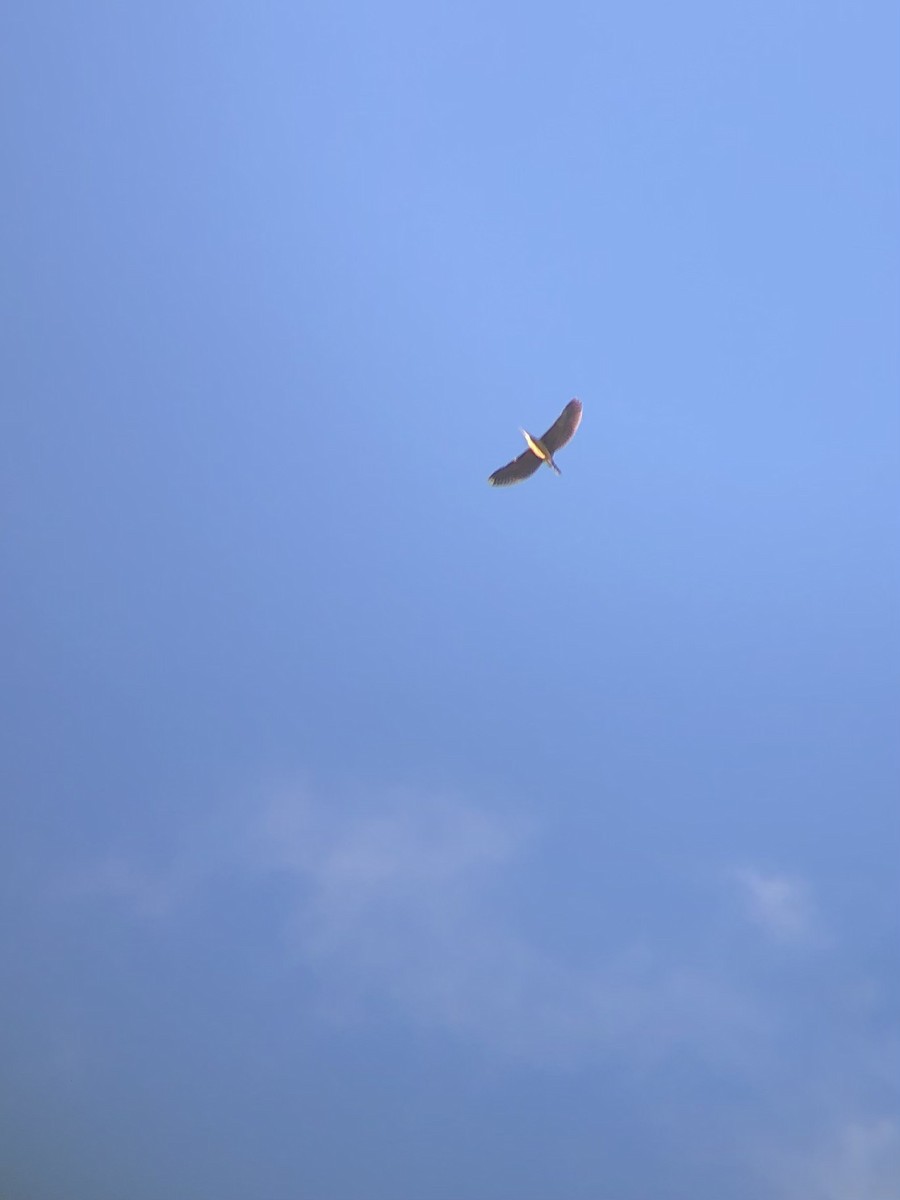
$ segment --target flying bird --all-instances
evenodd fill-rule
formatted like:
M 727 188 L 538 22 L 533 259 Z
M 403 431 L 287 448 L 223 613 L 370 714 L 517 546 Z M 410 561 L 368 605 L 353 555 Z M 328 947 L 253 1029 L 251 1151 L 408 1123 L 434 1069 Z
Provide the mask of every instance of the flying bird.
M 579 399 L 571 399 L 557 419 L 541 438 L 535 438 L 525 430 L 521 430 L 528 447 L 521 455 L 489 476 L 489 483 L 493 486 L 504 486 L 516 483 L 532 475 L 543 461 L 558 474 L 562 474 L 554 461 L 554 454 L 572 439 L 581 421 L 583 405 Z

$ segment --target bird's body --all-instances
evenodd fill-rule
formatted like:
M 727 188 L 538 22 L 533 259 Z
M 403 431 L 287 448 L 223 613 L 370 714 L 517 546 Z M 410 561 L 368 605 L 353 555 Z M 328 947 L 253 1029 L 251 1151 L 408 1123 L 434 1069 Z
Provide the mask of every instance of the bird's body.
M 567 404 L 558 418 L 540 439 L 521 429 L 529 448 L 512 461 L 496 471 L 488 478 L 491 486 L 505 486 L 516 483 L 532 475 L 543 461 L 559 475 L 560 471 L 554 460 L 554 454 L 574 436 L 582 417 L 582 402 L 575 398 Z

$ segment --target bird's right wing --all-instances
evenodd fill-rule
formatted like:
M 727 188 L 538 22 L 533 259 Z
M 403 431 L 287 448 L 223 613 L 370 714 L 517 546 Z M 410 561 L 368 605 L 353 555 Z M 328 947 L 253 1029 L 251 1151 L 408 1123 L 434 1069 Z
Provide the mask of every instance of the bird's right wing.
M 515 459 L 493 473 L 489 478 L 489 483 L 493 486 L 504 486 L 516 483 L 532 475 L 541 466 L 541 461 L 529 448 Z
M 578 428 L 582 417 L 582 401 L 574 399 L 567 404 L 558 418 L 543 436 L 541 440 L 552 455 L 569 442 Z

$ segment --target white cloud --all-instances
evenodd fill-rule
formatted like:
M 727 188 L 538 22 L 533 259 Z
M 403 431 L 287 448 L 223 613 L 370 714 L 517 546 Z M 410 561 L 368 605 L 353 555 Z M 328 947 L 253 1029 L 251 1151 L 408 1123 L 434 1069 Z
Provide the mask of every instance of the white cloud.
M 796 1155 L 789 1161 L 781 1160 L 779 1194 L 786 1200 L 896 1200 L 900 1195 L 900 1121 L 894 1115 L 848 1119 L 830 1131 L 812 1152 Z
M 216 825 L 216 837 L 197 835 L 175 855 L 169 872 L 148 872 L 117 857 L 91 874 L 91 888 L 130 904 L 143 919 L 165 916 L 215 880 L 236 875 L 255 878 L 261 887 L 277 880 L 286 900 L 282 937 L 316 979 L 326 1008 L 333 1013 L 368 1013 L 370 1004 L 389 1003 L 420 1024 L 447 1030 L 533 1062 L 557 1065 L 617 1052 L 648 1063 L 680 1046 L 719 1059 L 748 1054 L 760 1024 L 756 1007 L 711 972 L 674 962 L 668 947 L 599 947 L 591 960 L 568 962 L 540 941 L 517 912 L 514 894 L 535 843 L 535 828 L 526 820 L 454 799 L 405 794 L 382 795 L 354 805 L 318 800 L 297 792 Z
M 750 922 L 778 943 L 823 948 L 827 953 L 803 956 L 802 972 L 792 971 L 798 955 L 786 955 L 790 971 L 753 980 L 730 952 L 734 941 L 750 944 L 754 932 L 744 924 L 727 927 L 728 952 L 695 950 L 716 927 L 688 929 L 677 944 L 636 935 L 641 919 L 625 910 L 620 914 L 621 941 L 566 955 L 555 946 L 547 926 L 538 927 L 520 901 L 533 885 L 540 830 L 525 818 L 453 798 L 381 793 L 350 803 L 294 790 L 276 800 L 233 809 L 183 837 L 164 868 L 154 869 L 120 854 L 82 878 L 79 890 L 124 903 L 143 920 L 166 920 L 189 911 L 196 897 L 237 881 L 245 898 L 258 889 L 268 897 L 264 911 L 281 913 L 272 928 L 272 951 L 298 960 L 318 997 L 323 1019 L 366 1022 L 388 1007 L 411 1021 L 528 1065 L 555 1068 L 621 1061 L 631 1071 L 686 1062 L 695 1077 L 698 1058 L 717 1080 L 726 1075 L 747 1092 L 746 1122 L 737 1128 L 726 1109 L 714 1141 L 723 1160 L 742 1161 L 773 1200 L 896 1200 L 900 1195 L 900 1125 L 894 1117 L 856 1118 L 896 1083 L 899 1046 L 887 1037 L 861 999 L 863 982 L 849 976 L 838 945 L 823 942 L 811 885 L 798 876 L 749 868 L 728 872 L 728 884 Z M 670 1111 L 671 1134 L 688 1145 L 695 1136 L 689 1109 Z
M 789 876 L 762 872 L 756 869 L 744 868 L 735 873 L 745 907 L 750 919 L 775 940 L 787 942 L 808 940 L 815 932 L 814 914 L 810 888 L 805 881 Z
M 535 832 L 528 822 L 480 809 L 458 800 L 395 796 L 353 812 L 291 797 L 270 808 L 256 832 L 257 868 L 288 875 L 297 890 L 291 928 L 296 950 L 313 966 L 330 993 L 389 999 L 420 1023 L 451 1029 L 534 1061 L 558 1063 L 616 1051 L 650 1060 L 686 1043 L 716 1055 L 741 1054 L 758 1026 L 758 1013 L 723 982 L 693 968 L 668 966 L 671 956 L 627 947 L 599 950 L 594 961 L 571 964 L 537 942 L 516 916 L 507 886 L 526 865 Z

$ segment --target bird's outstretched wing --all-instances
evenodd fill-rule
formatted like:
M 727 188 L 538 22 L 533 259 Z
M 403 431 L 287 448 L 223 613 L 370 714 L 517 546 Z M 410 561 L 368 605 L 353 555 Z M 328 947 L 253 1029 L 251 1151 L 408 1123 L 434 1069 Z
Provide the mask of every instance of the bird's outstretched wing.
M 541 466 L 541 460 L 529 449 L 495 472 L 489 478 L 489 483 L 494 486 L 504 486 L 516 483 L 530 476 Z
M 565 407 L 557 419 L 540 439 L 552 455 L 569 442 L 577 430 L 582 418 L 582 401 L 573 398 Z

